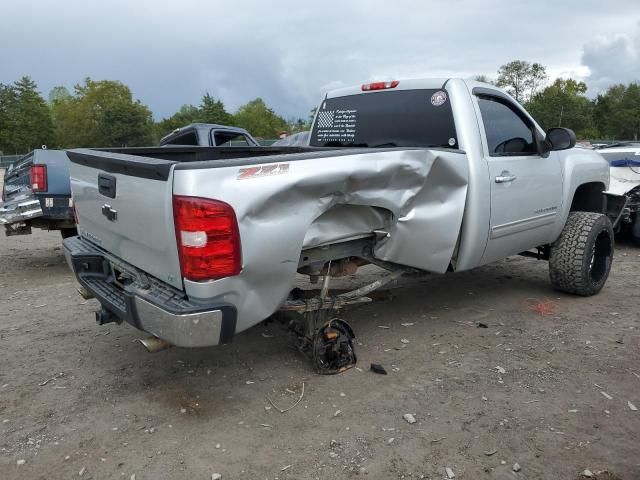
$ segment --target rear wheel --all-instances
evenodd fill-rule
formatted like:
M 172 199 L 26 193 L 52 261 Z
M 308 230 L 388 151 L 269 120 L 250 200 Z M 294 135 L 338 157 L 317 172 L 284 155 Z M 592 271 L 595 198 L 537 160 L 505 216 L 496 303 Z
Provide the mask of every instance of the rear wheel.
M 559 290 L 570 293 L 585 296 L 593 295 L 599 292 L 605 284 L 611 268 L 614 249 L 614 237 L 613 230 L 610 220 L 605 215 L 591 212 L 571 212 L 560 236 L 551 246 L 549 262 L 550 278 L 552 285 Z

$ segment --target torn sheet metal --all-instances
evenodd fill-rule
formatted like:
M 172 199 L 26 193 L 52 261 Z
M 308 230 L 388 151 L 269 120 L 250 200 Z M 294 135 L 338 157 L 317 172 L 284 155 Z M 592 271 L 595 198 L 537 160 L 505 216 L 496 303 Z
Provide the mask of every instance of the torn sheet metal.
M 39 200 L 31 193 L 23 193 L 14 197 L 8 202 L 0 203 L 0 224 L 4 225 L 8 225 L 28 220 L 42 216 L 43 214 Z
M 610 169 L 610 183 L 608 192 L 620 195 L 626 194 L 634 188 L 640 185 L 640 166 L 625 165 L 627 166 L 612 166 Z
M 301 251 L 311 248 L 365 236 L 373 236 L 375 231 L 384 231 L 374 250 L 375 257 L 386 261 L 443 274 L 450 264 L 458 238 L 465 208 L 468 179 L 468 157 L 461 151 L 413 149 L 346 150 L 339 152 L 314 152 L 290 162 L 285 174 L 238 180 L 240 166 L 217 164 L 217 168 L 192 168 L 186 163 L 174 170 L 173 194 L 212 198 L 216 192 L 224 192 L 221 199 L 233 206 L 238 220 L 242 245 L 243 268 L 240 275 L 209 282 L 183 282 L 189 298 L 216 299 L 231 303 L 238 308 L 237 333 L 272 315 L 286 299 L 294 284 Z M 272 158 L 274 164 L 282 164 L 291 156 L 283 156 Z

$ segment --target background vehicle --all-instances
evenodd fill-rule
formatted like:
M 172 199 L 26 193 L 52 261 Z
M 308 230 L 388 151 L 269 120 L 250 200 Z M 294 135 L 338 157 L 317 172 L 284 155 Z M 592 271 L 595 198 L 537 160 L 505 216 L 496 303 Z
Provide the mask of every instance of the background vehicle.
M 223 146 L 257 147 L 261 145 L 244 129 L 236 127 L 214 124 L 198 123 L 194 123 L 177 129 L 160 140 L 160 146 L 212 146 L 210 147 Z
M 42 149 L 36 150 L 25 156 L 8 170 L 5 175 L 2 202 L 0 206 L 0 224 L 4 225 L 6 235 L 30 234 L 32 227 L 61 231 L 63 238 L 77 234 L 73 215 L 69 177 L 69 159 L 64 151 Z M 185 126 L 164 137 L 160 142 L 161 146 L 190 145 L 213 146 L 235 146 L 260 147 L 259 143 L 244 129 L 222 125 L 197 123 Z
M 278 140 L 274 142 L 271 146 L 307 146 L 309 142 L 309 131 L 302 131 L 304 132 L 299 132 Z
M 620 229 L 628 229 L 635 244 L 640 245 L 640 217 L 639 213 L 640 207 L 640 142 L 627 142 L 613 144 L 601 147 L 597 150 L 610 163 L 610 182 L 609 191 L 615 194 L 626 196 L 628 200 L 619 225 Z
M 333 310 L 366 300 L 367 293 L 411 270 L 442 273 L 466 270 L 520 253 L 549 260 L 551 282 L 557 289 L 580 295 L 595 295 L 605 283 L 613 257 L 613 230 L 607 214 L 617 219 L 616 202 L 604 202 L 610 172 L 607 163 L 594 151 L 575 148 L 575 134 L 559 127 L 545 133 L 513 98 L 493 86 L 460 79 L 430 79 L 372 83 L 330 92 L 320 103 L 310 134 L 309 147 L 82 150 L 70 150 L 72 185 L 81 236 L 64 240 L 65 254 L 81 285 L 101 302 L 97 322 L 126 321 L 169 344 L 191 347 L 221 344 L 278 311 L 299 315 L 290 325 L 300 336 L 300 348 L 310 354 L 318 371 L 336 371 L 353 364 L 352 329 L 343 321 L 334 319 Z M 388 276 L 352 292 L 331 296 L 330 277 L 351 274 L 368 262 L 391 271 Z M 292 290 L 297 272 L 323 282 L 316 297 Z
M 69 161 L 66 152 L 59 150 L 38 149 L 24 156 L 6 172 L 0 209 L 0 224 L 4 225 L 6 236 L 15 235 L 30 234 L 32 227 L 50 230 L 60 230 L 63 238 L 77 234 L 73 214 L 69 176 Z

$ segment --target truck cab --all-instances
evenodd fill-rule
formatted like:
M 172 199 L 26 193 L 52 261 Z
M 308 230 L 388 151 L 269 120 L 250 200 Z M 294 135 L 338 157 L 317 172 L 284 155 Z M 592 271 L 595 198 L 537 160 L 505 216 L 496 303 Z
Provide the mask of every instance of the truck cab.
M 160 145 L 168 147 L 177 146 L 232 147 L 259 147 L 260 145 L 251 135 L 247 130 L 237 127 L 204 123 L 193 123 L 178 129 L 163 137 L 160 141 Z

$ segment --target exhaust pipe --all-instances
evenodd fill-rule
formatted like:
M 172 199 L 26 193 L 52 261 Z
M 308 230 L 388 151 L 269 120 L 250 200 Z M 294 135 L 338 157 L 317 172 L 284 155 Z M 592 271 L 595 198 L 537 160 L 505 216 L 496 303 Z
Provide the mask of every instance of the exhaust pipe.
M 173 347 L 172 344 L 158 337 L 153 336 L 145 339 L 139 339 L 139 341 L 146 349 L 150 353 L 156 353 Z

